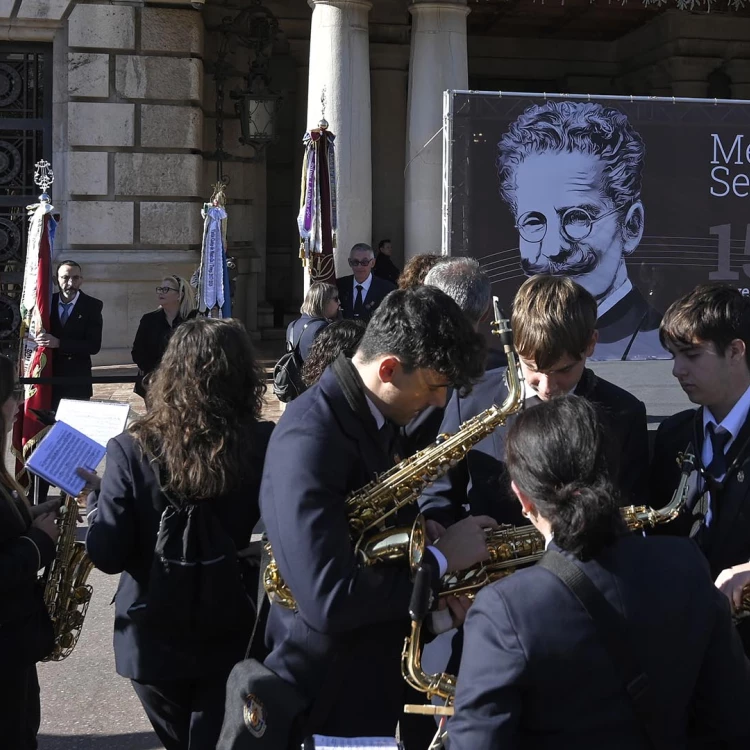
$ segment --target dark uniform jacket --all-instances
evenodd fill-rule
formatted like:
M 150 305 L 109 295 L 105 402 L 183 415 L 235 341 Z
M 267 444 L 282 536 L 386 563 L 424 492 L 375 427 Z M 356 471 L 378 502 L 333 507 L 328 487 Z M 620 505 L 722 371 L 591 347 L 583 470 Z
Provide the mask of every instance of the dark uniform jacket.
M 371 279 L 371 284 L 363 302 L 364 310 L 362 314 L 355 316 L 354 307 L 356 299 L 353 277 L 350 275 L 336 280 L 339 293 L 339 299 L 344 319 L 356 318 L 368 322 L 374 312 L 388 293 L 396 288 L 395 284 L 373 275 Z
M 130 614 L 131 608 L 142 602 L 147 592 L 161 514 L 166 504 L 153 470 L 129 432 L 108 441 L 107 462 L 100 492 L 88 495 L 89 526 L 86 547 L 89 557 L 96 567 L 108 574 L 121 574 L 115 598 L 115 620 L 114 643 L 116 670 L 122 676 L 144 682 L 193 679 L 227 673 L 234 663 L 243 659 L 250 633 L 240 632 L 221 641 L 193 643 L 177 636 L 167 639 L 164 635 L 136 625 Z M 259 518 L 258 495 L 263 461 L 273 423 L 260 422 L 248 425 L 246 474 L 239 489 L 225 496 L 211 500 L 213 510 L 239 550 L 248 548 L 252 530 Z
M 696 526 L 694 537 L 707 559 L 714 579 L 725 569 L 750 561 L 750 418 L 745 423 L 727 453 L 727 463 L 729 467 L 738 459 L 733 469 L 729 471 L 721 490 L 712 493 L 712 521 L 709 527 Z M 678 453 L 684 451 L 690 442 L 693 446 L 693 453 L 699 465 L 703 446 L 703 422 L 702 409 L 690 409 L 671 416 L 662 422 L 657 432 L 650 475 L 651 504 L 658 507 L 668 504 L 680 481 L 680 469 L 676 461 Z M 680 518 L 659 528 L 662 533 L 682 535 L 690 534 L 694 524 L 692 513 L 697 498 L 694 494 Z M 750 621 L 744 620 L 738 627 L 747 651 L 750 655 Z
M 320 381 L 287 406 L 270 441 L 261 490 L 261 512 L 280 572 L 296 598 L 297 612 L 272 603 L 265 637 L 271 651 L 264 664 L 282 678 L 296 685 L 312 702 L 324 691 L 335 691 L 332 710 L 315 732 L 337 736 L 392 736 L 403 710 L 405 685 L 400 671 L 400 655 L 409 626 L 408 610 L 412 587 L 407 565 L 392 564 L 361 568 L 350 539 L 346 497 L 392 466 L 394 457 L 386 451 L 386 441 L 368 408 L 353 410 L 335 373 L 338 360 L 324 372 Z
M 60 324 L 59 311 L 59 293 L 53 294 L 50 318 L 50 333 L 60 340 L 60 345 L 53 355 L 53 376 L 90 378 L 92 365 L 91 357 L 99 352 L 101 348 L 103 321 L 102 314 L 103 302 L 80 291 L 79 296 L 64 326 Z M 73 385 L 53 385 L 53 409 L 54 411 L 62 398 L 75 399 L 89 399 L 93 394 L 91 383 Z
M 551 571 L 535 566 L 514 573 L 480 593 L 466 620 L 464 651 L 458 678 L 455 717 L 447 724 L 452 750 L 492 750 L 505 749 L 648 750 L 653 747 L 646 741 L 611 659 L 592 621 L 569 589 Z M 624 615 L 640 668 L 648 675 L 655 723 L 663 739 L 660 748 L 685 748 L 691 709 L 702 730 L 728 740 L 750 736 L 750 668 L 731 623 L 728 601 L 713 585 L 701 555 L 689 540 L 625 535 L 593 560 L 578 563 L 616 612 Z
M 55 555 L 55 544 L 49 536 L 40 529 L 33 527 L 28 512 L 22 516 L 13 510 L 10 504 L 21 502 L 12 498 L 9 489 L 0 484 L 0 664 L 9 669 L 32 665 L 48 654 L 52 647 L 53 629 L 43 600 L 43 585 L 38 578 L 38 571 L 52 562 Z
M 501 523 L 520 525 L 528 523 L 522 516 L 518 501 L 512 496 L 504 465 L 504 440 L 507 423 L 472 448 L 465 459 L 424 492 L 420 501 L 420 507 L 426 515 L 446 525 L 454 522 L 464 514 L 463 506 L 468 504 L 471 515 L 488 514 Z M 646 412 L 644 404 L 628 392 L 599 377 L 592 370 L 586 369 L 574 393 L 586 398 L 599 407 L 612 439 L 609 454 L 612 465 L 612 474 L 623 494 L 623 502 L 641 504 L 645 498 L 648 469 L 648 450 Z M 501 404 L 506 397 L 505 367 L 488 371 L 468 396 L 461 398 L 455 392 L 447 407 L 440 432 L 455 433 L 461 424 L 495 404 Z

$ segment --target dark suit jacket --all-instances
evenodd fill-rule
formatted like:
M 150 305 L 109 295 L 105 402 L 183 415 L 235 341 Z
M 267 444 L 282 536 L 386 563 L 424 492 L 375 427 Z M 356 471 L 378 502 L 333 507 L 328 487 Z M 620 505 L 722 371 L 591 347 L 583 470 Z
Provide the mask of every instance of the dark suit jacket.
M 659 342 L 658 330 L 662 315 L 647 303 L 638 289 L 634 286 L 631 291 L 598 319 L 597 326 L 599 338 L 591 360 L 631 360 L 664 359 L 669 357 Z
M 96 567 L 108 574 L 121 574 L 115 600 L 114 648 L 117 673 L 122 676 L 146 682 L 187 679 L 227 673 L 232 665 L 243 658 L 249 637 L 249 633 L 241 631 L 221 642 L 192 642 L 176 633 L 169 641 L 162 635 L 137 626 L 128 614 L 132 606 L 142 601 L 146 594 L 160 520 L 165 503 L 154 472 L 129 433 L 124 433 L 108 442 L 107 463 L 100 492 L 88 495 L 89 526 L 86 544 L 88 555 Z M 258 495 L 263 461 L 273 423 L 263 422 L 248 425 L 246 473 L 239 490 L 211 501 L 215 512 L 239 550 L 248 547 L 252 530 L 259 518 Z
M 568 588 L 548 570 L 535 566 L 517 572 L 480 592 L 465 624 L 465 646 L 458 679 L 455 717 L 447 724 L 452 750 L 486 750 L 509 749 L 646 750 L 651 747 L 642 735 L 621 682 L 590 618 Z M 730 740 L 750 734 L 750 668 L 732 626 L 728 602 L 713 585 L 699 552 L 689 540 L 645 538 L 627 534 L 593 560 L 579 564 L 613 608 L 626 617 L 633 647 L 649 679 L 654 718 L 665 739 L 662 748 L 685 748 L 689 711 L 694 708 L 703 726 Z
M 695 540 L 707 558 L 714 579 L 726 568 L 750 562 L 750 445 L 742 447 L 750 438 L 750 420 L 747 420 L 727 453 L 729 465 L 739 455 L 737 470 L 730 473 L 721 492 L 712 496 L 713 521 L 707 530 L 704 526 L 698 530 Z M 679 483 L 680 470 L 676 460 L 678 453 L 683 451 L 692 442 L 696 459 L 699 463 L 703 445 L 702 409 L 690 409 L 671 416 L 662 422 L 657 432 L 650 475 L 651 504 L 659 507 L 668 503 Z M 681 535 L 688 535 L 693 525 L 691 510 L 687 509 L 678 520 L 658 528 L 661 533 Z M 746 652 L 750 655 L 750 620 L 740 622 L 739 630 L 745 644 Z M 697 498 L 690 498 L 690 505 Z
M 369 290 L 364 300 L 364 314 L 356 317 L 367 322 L 387 294 L 396 288 L 395 284 L 373 275 Z M 350 319 L 355 317 L 353 308 L 356 298 L 353 292 L 353 276 L 347 276 L 336 280 L 339 293 L 339 297 L 343 318 Z
M 9 517 L 11 512 L 9 490 L 0 484 L 0 663 L 6 669 L 32 665 L 48 654 L 52 647 L 53 629 L 43 600 L 43 587 L 37 574 L 55 558 L 55 544 L 49 536 L 41 530 L 30 525 L 18 535 L 6 533 L 20 520 Z
M 504 466 L 504 439 L 508 422 L 472 448 L 467 457 L 423 493 L 419 504 L 423 512 L 444 524 L 452 523 L 463 515 L 462 506 L 468 503 L 471 515 L 489 514 L 499 522 L 520 525 L 528 523 L 521 515 L 519 503 L 511 494 Z M 641 504 L 645 497 L 648 468 L 648 448 L 645 405 L 629 393 L 586 369 L 574 392 L 599 406 L 613 438 L 611 456 L 613 464 L 612 473 L 623 493 L 623 502 Z M 455 393 L 448 405 L 440 432 L 455 433 L 461 424 L 495 404 L 501 404 L 506 396 L 505 367 L 487 371 L 468 396 L 461 398 Z
M 53 355 L 53 376 L 74 377 L 90 377 L 92 364 L 91 356 L 97 354 L 101 348 L 103 320 L 102 315 L 103 302 L 87 295 L 83 291 L 79 291 L 79 297 L 64 326 L 60 324 L 58 307 L 59 301 L 59 293 L 53 294 L 50 321 L 50 333 L 60 339 L 60 345 Z M 62 398 L 87 399 L 94 395 L 91 383 L 80 385 L 69 385 L 53 386 L 53 410 Z
M 135 392 L 145 398 L 145 390 L 142 379 L 157 368 L 166 349 L 170 338 L 174 331 L 184 320 L 178 315 L 169 325 L 164 310 L 160 308 L 141 317 L 131 352 L 132 361 L 138 366 L 141 379 L 135 383 Z M 190 319 L 197 316 L 197 310 L 193 310 L 187 319 Z
M 280 572 L 296 597 L 297 612 L 272 604 L 266 634 L 271 652 L 264 664 L 313 700 L 324 690 L 336 690 L 334 705 L 326 721 L 314 730 L 323 734 L 343 736 L 392 735 L 403 710 L 405 684 L 400 673 L 400 654 L 409 625 L 408 610 L 412 587 L 407 565 L 360 566 L 355 556 L 349 530 L 346 498 L 393 465 L 370 413 L 359 415 L 347 402 L 332 367 L 327 368 L 320 381 L 287 406 L 272 437 L 266 460 L 260 498 L 262 515 Z M 335 685 L 329 684 L 335 669 Z

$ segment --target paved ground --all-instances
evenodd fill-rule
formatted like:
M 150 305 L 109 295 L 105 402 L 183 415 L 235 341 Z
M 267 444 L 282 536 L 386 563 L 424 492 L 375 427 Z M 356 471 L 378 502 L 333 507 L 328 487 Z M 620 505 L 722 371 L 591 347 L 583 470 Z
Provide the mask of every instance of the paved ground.
M 159 750 L 162 746 L 154 735 L 128 682 L 115 674 L 111 642 L 113 623 L 113 610 L 109 605 L 116 586 L 116 578 L 95 571 L 90 579 L 95 593 L 78 647 L 65 662 L 40 665 L 43 719 L 40 740 L 40 750 Z M 594 369 L 602 376 L 633 392 L 646 403 L 652 429 L 666 416 L 687 407 L 689 403 L 670 375 L 671 362 L 602 363 L 594 365 Z M 131 402 L 135 411 L 142 411 L 142 401 L 132 393 L 132 386 L 96 386 L 94 398 Z M 266 411 L 267 418 L 276 420 L 281 411 L 280 406 L 271 395 Z M 114 371 L 108 368 L 98 372 L 109 373 Z

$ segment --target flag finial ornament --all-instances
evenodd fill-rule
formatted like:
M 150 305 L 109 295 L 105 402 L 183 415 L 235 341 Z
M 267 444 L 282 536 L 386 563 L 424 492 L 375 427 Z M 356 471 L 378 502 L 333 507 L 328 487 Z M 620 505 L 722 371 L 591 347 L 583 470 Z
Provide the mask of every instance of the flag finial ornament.
M 318 127 L 322 130 L 326 130 L 329 126 L 329 122 L 325 119 L 326 99 L 326 87 L 324 86 L 322 90 L 321 97 L 321 119 L 318 124 Z
M 40 201 L 49 202 L 48 190 L 54 181 L 54 175 L 50 163 L 45 160 L 40 160 L 35 164 L 34 183 L 42 190 L 42 194 L 38 197 Z

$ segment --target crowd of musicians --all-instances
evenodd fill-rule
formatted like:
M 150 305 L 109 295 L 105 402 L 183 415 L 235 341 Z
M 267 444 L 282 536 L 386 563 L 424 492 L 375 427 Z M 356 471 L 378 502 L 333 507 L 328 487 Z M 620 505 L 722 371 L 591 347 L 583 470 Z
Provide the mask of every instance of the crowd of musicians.
M 750 621 L 743 619 L 743 596 L 750 579 L 750 300 L 730 285 L 706 284 L 674 302 L 662 317 L 659 340 L 673 359 L 673 375 L 696 408 L 663 420 L 650 457 L 645 404 L 585 366 L 597 345 L 597 301 L 571 278 L 541 275 L 529 278 L 507 304 L 523 381 L 523 406 L 392 520 L 401 527 L 424 514 L 428 537 L 423 563 L 435 595 L 423 654 L 432 671 L 458 674 L 454 714 L 445 727 L 453 750 L 525 748 L 747 748 L 750 738 Z M 426 702 L 401 676 L 401 654 L 408 627 L 413 574 L 405 564 L 363 566 L 353 547 L 346 499 L 383 472 L 508 396 L 507 358 L 480 333 L 492 315 L 490 281 L 470 259 L 445 259 L 419 284 L 389 292 L 366 312 L 369 319 L 309 388 L 287 406 L 276 427 L 260 418 L 265 385 L 249 336 L 237 320 L 189 319 L 176 328 L 148 386 L 148 410 L 108 446 L 106 472 L 88 497 L 87 553 L 98 569 L 121 577 L 114 603 L 116 673 L 129 679 L 166 750 L 219 749 L 229 673 L 246 655 L 252 622 L 218 623 L 213 638 L 149 627 L 137 613 L 148 599 L 156 540 L 167 497 L 195 506 L 207 502 L 239 551 L 246 548 L 253 532 L 265 532 L 279 571 L 295 598 L 293 609 L 272 601 L 251 653 L 305 699 L 295 722 L 266 711 L 268 733 L 287 734 L 283 750 L 314 734 L 342 737 L 397 736 L 408 750 L 425 750 L 437 728 L 435 717 L 404 714 L 404 705 Z M 4 467 L 0 482 L 0 745 L 9 750 L 34 749 L 41 716 L 36 664 L 51 648 L 51 630 L 36 576 L 55 556 L 55 510 L 32 506 Z M 616 629 L 606 634 L 572 588 L 545 565 L 525 565 L 473 595 L 439 596 L 444 578 L 488 559 L 487 531 L 503 524 L 536 527 L 549 553 L 588 582 Z M 670 503 L 681 480 L 680 454 L 693 453 L 696 466 L 680 516 L 651 533 L 629 533 L 620 509 L 633 504 L 661 508 Z M 3 454 L 21 393 L 14 363 L 0 357 Z M 636 661 L 638 680 L 625 684 L 618 661 Z M 355 306 L 354 289 L 337 288 Z M 254 603 L 257 577 L 246 588 Z

